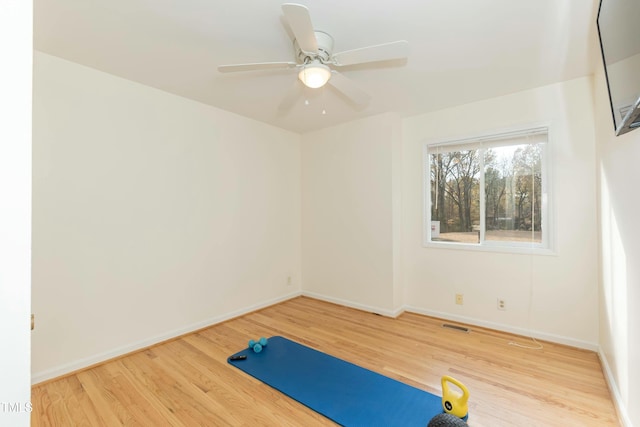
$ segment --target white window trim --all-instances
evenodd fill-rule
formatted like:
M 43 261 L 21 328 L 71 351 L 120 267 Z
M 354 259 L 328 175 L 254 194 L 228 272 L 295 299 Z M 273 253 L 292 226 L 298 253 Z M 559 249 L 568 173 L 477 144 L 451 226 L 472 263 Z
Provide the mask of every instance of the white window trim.
M 513 128 L 497 130 L 469 137 L 441 140 L 424 141 L 423 146 L 422 166 L 423 170 L 423 247 L 430 248 L 506 253 L 515 254 L 530 254 L 556 256 L 557 252 L 555 221 L 555 206 L 553 194 L 553 165 L 551 152 L 554 145 L 555 134 L 550 123 L 542 122 Z M 487 140 L 494 140 L 508 134 L 525 133 L 538 128 L 546 128 L 547 134 L 547 141 L 543 149 L 542 173 L 543 177 L 543 192 L 547 196 L 542 198 L 542 211 L 546 213 L 542 220 L 542 240 L 545 244 L 511 242 L 507 244 L 484 240 L 485 217 L 481 215 L 480 231 L 481 235 L 480 239 L 481 243 L 476 244 L 456 242 L 431 242 L 431 201 L 429 147 L 440 146 L 444 147 Z M 482 173 L 480 187 L 482 200 L 484 196 L 484 173 Z M 481 170 L 484 170 L 484 160 L 481 156 Z

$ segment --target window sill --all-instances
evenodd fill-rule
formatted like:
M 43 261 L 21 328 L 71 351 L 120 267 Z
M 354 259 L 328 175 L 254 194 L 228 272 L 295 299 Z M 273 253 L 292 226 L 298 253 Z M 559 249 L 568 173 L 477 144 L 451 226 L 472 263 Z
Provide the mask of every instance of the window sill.
M 551 256 L 557 256 L 557 252 L 555 250 L 547 248 L 526 246 L 527 245 L 513 246 L 495 245 L 487 244 L 483 245 L 466 243 L 450 242 L 423 242 L 423 247 L 430 249 L 438 249 L 459 250 L 474 251 L 499 253 L 532 255 Z

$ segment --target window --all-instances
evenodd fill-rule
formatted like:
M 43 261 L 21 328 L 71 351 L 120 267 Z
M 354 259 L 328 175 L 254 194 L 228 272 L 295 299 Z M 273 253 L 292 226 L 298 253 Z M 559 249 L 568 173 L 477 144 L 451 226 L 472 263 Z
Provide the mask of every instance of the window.
M 548 128 L 536 128 L 485 137 L 425 145 L 425 245 L 477 247 L 513 250 L 517 252 L 519 248 L 551 249 L 550 240 L 550 231 L 548 167 L 546 153 Z

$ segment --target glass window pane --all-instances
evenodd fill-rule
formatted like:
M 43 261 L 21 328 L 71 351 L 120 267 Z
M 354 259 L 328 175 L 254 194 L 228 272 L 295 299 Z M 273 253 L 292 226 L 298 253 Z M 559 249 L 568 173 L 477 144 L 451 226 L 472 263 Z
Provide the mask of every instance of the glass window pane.
M 437 150 L 429 155 L 430 169 L 431 209 L 431 241 L 471 243 L 479 244 L 480 238 L 480 165 L 479 158 L 480 150 L 473 149 L 461 151 L 443 151 Z
M 526 242 L 542 243 L 541 221 L 542 187 L 542 146 L 538 144 L 523 144 L 510 146 L 497 147 L 486 150 L 484 159 L 485 171 L 485 241 Z

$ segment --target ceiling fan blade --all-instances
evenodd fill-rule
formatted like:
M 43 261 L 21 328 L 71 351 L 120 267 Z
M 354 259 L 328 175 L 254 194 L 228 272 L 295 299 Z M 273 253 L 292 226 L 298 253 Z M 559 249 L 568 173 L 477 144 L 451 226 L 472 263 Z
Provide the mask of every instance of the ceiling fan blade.
M 333 69 L 332 75 L 327 84 L 330 84 L 357 106 L 362 107 L 366 106 L 369 102 L 371 97 L 365 92 L 358 88 L 351 80 L 334 70 Z
M 398 59 L 402 59 L 407 57 L 409 52 L 409 46 L 407 41 L 402 40 L 398 41 L 382 44 L 336 53 L 333 57 L 336 66 L 344 66 L 365 63 Z
M 294 83 L 287 91 L 283 99 L 278 107 L 279 112 L 285 112 L 291 109 L 295 103 L 299 98 L 302 92 L 303 86 L 301 82 L 297 78 Z
M 308 8 L 302 5 L 291 3 L 287 3 L 282 5 L 283 12 L 288 21 L 299 47 L 305 52 L 312 53 L 318 53 L 318 48 L 317 41 Z
M 253 71 L 258 70 L 281 69 L 286 69 L 295 67 L 297 64 L 293 62 L 268 62 L 266 63 L 254 63 L 240 64 L 224 65 L 218 66 L 218 71 L 222 73 L 232 72 Z

